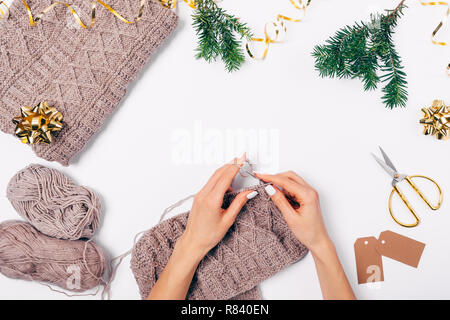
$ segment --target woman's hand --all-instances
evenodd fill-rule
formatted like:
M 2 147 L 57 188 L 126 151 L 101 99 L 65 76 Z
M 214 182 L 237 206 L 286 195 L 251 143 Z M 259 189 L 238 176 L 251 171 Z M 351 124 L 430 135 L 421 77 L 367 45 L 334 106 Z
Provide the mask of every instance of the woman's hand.
M 268 185 L 265 189 L 280 210 L 289 227 L 298 240 L 310 249 L 314 259 L 321 288 L 324 299 L 356 299 L 340 262 L 333 243 L 329 237 L 322 217 L 319 200 L 318 193 L 298 175 L 291 171 L 275 175 L 256 174 L 259 178 L 267 182 L 270 182 L 277 186 Z
M 301 242 L 313 252 L 317 250 L 322 246 L 327 244 L 330 240 L 322 217 L 320 206 L 318 193 L 302 178 L 294 172 L 291 171 L 274 175 L 260 174 L 255 174 L 261 179 L 267 182 L 274 183 L 275 187 L 270 185 L 266 187 L 266 190 L 283 215 L 289 227 L 298 240 Z M 293 202 L 298 204 L 296 207 Z M 275 186 L 281 187 L 281 189 Z
M 256 192 L 246 191 L 237 195 L 229 207 L 225 210 L 221 208 L 224 196 L 245 160 L 245 154 L 239 159 L 234 159 L 232 163 L 226 164 L 217 170 L 202 189 L 196 196 L 190 213 L 185 231 L 176 243 L 170 259 L 150 293 L 147 299 L 157 300 L 168 299 L 185 299 L 191 282 L 198 265 L 204 256 L 216 245 L 220 242 L 234 222 L 238 214 L 248 199 L 256 196 Z
M 245 154 L 239 159 L 234 159 L 232 163 L 227 164 L 218 169 L 212 176 L 203 188 L 195 196 L 194 201 L 182 239 L 185 242 L 198 254 L 202 257 L 220 242 L 234 222 L 238 214 L 247 201 L 247 196 L 254 193 L 251 191 L 247 191 L 239 193 L 230 205 L 226 210 L 222 209 L 222 205 L 225 193 L 229 190 L 232 182 L 245 160 Z

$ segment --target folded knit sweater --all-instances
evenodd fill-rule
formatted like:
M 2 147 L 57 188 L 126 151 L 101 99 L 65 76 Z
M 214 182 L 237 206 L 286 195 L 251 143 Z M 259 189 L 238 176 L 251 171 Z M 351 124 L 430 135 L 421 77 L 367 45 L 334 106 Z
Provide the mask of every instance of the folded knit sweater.
M 15 129 L 12 118 L 20 115 L 21 106 L 34 106 L 45 100 L 63 114 L 64 128 L 56 136 L 50 145 L 41 144 L 32 146 L 38 156 L 51 161 L 57 161 L 64 165 L 68 165 L 73 157 L 83 148 L 91 137 L 99 130 L 106 119 L 115 109 L 125 94 L 127 86 L 138 74 L 150 57 L 177 25 L 177 16 L 155 0 L 146 0 L 141 20 L 134 24 L 125 24 L 102 6 L 97 4 L 95 25 L 90 29 L 82 29 L 75 21 L 69 10 L 63 5 L 57 6 L 45 14 L 35 27 L 30 26 L 25 5 L 19 0 L 15 0 L 11 6 L 9 19 L 0 21 L 1 36 L 0 41 L 0 130 L 13 134 Z M 133 20 L 139 13 L 140 0 L 110 0 L 106 2 L 126 19 Z M 90 20 L 91 0 L 71 0 L 70 3 L 87 25 Z M 48 0 L 26 0 L 35 16 L 54 1 Z
M 196 300 L 260 299 L 257 285 L 306 255 L 308 251 L 304 245 L 298 241 L 289 229 L 280 211 L 272 201 L 262 185 L 256 188 L 259 194 L 254 198 L 248 201 L 239 214 L 234 224 L 220 243 L 208 253 L 199 265 L 186 298 Z M 185 213 L 172 218 L 159 224 L 145 233 L 135 245 L 132 252 L 131 266 L 143 300 L 147 297 L 166 265 L 171 255 L 177 240 L 182 234 L 185 229 L 189 213 Z M 227 208 L 237 193 L 226 193 L 223 206 Z

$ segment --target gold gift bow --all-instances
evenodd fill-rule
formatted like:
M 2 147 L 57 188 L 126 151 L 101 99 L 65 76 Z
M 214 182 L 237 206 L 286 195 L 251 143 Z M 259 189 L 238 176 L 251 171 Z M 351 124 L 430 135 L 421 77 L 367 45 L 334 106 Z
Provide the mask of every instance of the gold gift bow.
M 4 19 L 8 19 L 9 15 L 9 8 L 7 4 L 5 2 L 1 1 L 0 2 L 0 20 Z
M 77 12 L 73 8 L 72 6 L 65 2 L 57 1 L 53 3 L 49 6 L 43 10 L 35 17 L 34 17 L 28 4 L 26 0 L 22 0 L 23 3 L 27 11 L 27 14 L 29 19 L 29 23 L 31 27 L 35 26 L 42 18 L 46 13 L 58 5 L 63 5 L 67 7 L 70 11 L 79 25 L 85 29 L 90 29 L 94 25 L 96 17 L 96 3 L 97 3 L 104 7 L 124 23 L 131 24 L 138 22 L 141 18 L 143 14 L 144 5 L 146 0 L 141 0 L 138 16 L 132 20 L 127 20 L 109 5 L 101 0 L 93 0 L 91 8 L 91 21 L 89 25 L 83 23 Z M 0 3 L 3 4 L 3 2 Z
M 22 143 L 36 144 L 43 143 L 50 144 L 52 141 L 52 132 L 60 131 L 63 126 L 62 122 L 63 116 L 56 108 L 49 106 L 47 102 L 40 102 L 36 107 L 25 106 L 21 108 L 21 116 L 13 118 L 13 122 L 16 126 L 15 133 L 17 137 L 21 138 Z
M 430 108 L 422 108 L 422 112 L 424 113 L 424 117 L 419 122 L 424 125 L 424 135 L 428 135 L 435 136 L 439 140 L 446 140 L 450 138 L 450 106 L 445 106 L 444 102 L 440 100 L 435 100 Z
M 292 5 L 298 10 L 302 12 L 303 14 L 301 18 L 293 18 L 280 14 L 277 15 L 276 20 L 265 24 L 264 31 L 264 38 L 253 38 L 248 42 L 264 42 L 264 49 L 263 53 L 260 57 L 256 57 L 251 51 L 249 47 L 249 43 L 246 44 L 246 50 L 249 56 L 254 59 L 260 60 L 264 60 L 267 55 L 268 50 L 271 43 L 280 43 L 279 37 L 281 33 L 285 34 L 287 32 L 287 28 L 284 21 L 294 22 L 298 22 L 302 21 L 306 12 L 306 8 L 311 4 L 311 0 L 306 0 L 306 4 L 304 2 L 305 0 L 289 0 Z M 273 38 L 269 35 L 269 28 L 273 28 L 275 34 Z

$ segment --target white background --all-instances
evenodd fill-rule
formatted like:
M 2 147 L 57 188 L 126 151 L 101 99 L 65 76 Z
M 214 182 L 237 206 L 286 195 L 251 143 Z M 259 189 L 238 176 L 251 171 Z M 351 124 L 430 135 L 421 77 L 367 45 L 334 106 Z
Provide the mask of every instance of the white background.
M 390 180 L 370 155 L 381 144 L 401 171 L 410 174 L 424 174 L 434 178 L 440 183 L 447 196 L 450 192 L 449 143 L 422 135 L 419 123 L 421 107 L 429 107 L 434 99 L 443 99 L 450 103 L 449 89 L 450 79 L 445 73 L 450 49 L 431 45 L 430 34 L 443 15 L 445 8 L 421 7 L 417 1 L 406 1 L 409 6 L 396 31 L 395 40 L 408 76 L 410 98 L 405 109 L 387 110 L 381 102 L 381 91 L 363 92 L 361 83 L 357 80 L 322 79 L 314 69 L 314 59 L 310 56 L 314 45 L 322 43 L 339 28 L 358 20 L 367 20 L 370 13 L 377 9 L 394 8 L 398 2 L 393 0 L 347 1 L 313 0 L 305 20 L 300 23 L 288 23 L 288 37 L 284 43 L 271 46 L 266 60 L 262 62 L 248 61 L 240 71 L 230 74 L 224 71 L 222 63 L 210 64 L 193 58 L 196 38 L 191 25 L 191 9 L 184 3 L 179 4 L 180 23 L 176 31 L 153 58 L 136 83 L 131 86 L 124 101 L 103 128 L 69 168 L 39 159 L 13 136 L 0 134 L 0 143 L 3 151 L 0 174 L 0 220 L 19 218 L 5 196 L 7 182 L 19 170 L 31 163 L 39 163 L 62 170 L 78 183 L 90 187 L 100 194 L 103 205 L 102 223 L 95 239 L 113 257 L 131 248 L 134 234 L 156 224 L 164 208 L 201 188 L 218 164 L 208 163 L 207 158 L 190 143 L 186 149 L 197 157 L 197 163 L 177 163 L 173 156 L 180 146 L 172 139 L 181 132 L 193 134 L 195 123 L 218 134 L 239 129 L 263 131 L 271 128 L 279 133 L 279 144 L 270 145 L 273 162 L 262 167 L 275 171 L 295 170 L 320 192 L 324 218 L 356 296 L 361 299 L 450 298 L 450 256 L 449 249 L 450 202 L 446 196 L 441 210 L 432 213 L 418 201 L 414 201 L 423 222 L 418 228 L 406 229 L 395 224 L 387 212 L 387 200 L 390 190 Z M 385 280 L 376 289 L 357 284 L 353 245 L 357 237 L 378 236 L 382 230 L 391 230 L 427 243 L 418 269 L 384 258 Z M 312 257 L 308 256 L 262 284 L 262 292 L 265 299 L 320 299 L 321 295 Z M 249 0 L 225 0 L 220 4 L 246 21 L 258 36 L 262 33 L 264 24 L 280 13 L 295 15 L 289 1 Z M 65 299 L 66 297 L 36 283 L 10 279 L 0 276 L 0 298 Z M 112 287 L 113 299 L 139 299 L 137 287 L 126 258 Z M 447 28 L 441 35 L 450 42 L 450 33 Z M 201 141 L 200 145 L 211 147 L 211 142 Z M 207 132 L 201 139 L 211 139 Z

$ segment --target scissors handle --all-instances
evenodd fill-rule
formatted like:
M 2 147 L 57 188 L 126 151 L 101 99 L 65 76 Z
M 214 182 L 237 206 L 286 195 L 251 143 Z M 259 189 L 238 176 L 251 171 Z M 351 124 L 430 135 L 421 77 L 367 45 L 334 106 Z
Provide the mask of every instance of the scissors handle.
M 414 227 L 418 225 L 420 221 L 415 211 L 400 189 L 395 185 L 389 197 L 389 211 L 394 221 L 398 224 L 404 227 Z M 407 176 L 405 179 L 407 182 L 413 189 L 432 210 L 436 210 L 439 209 L 442 203 L 443 197 L 442 191 L 439 185 L 432 179 L 428 177 L 420 175 L 413 175 L 411 176 Z M 394 215 L 391 206 L 392 197 L 395 192 L 407 207 L 415 219 L 415 222 L 408 224 L 400 222 Z M 412 180 L 412 178 L 420 178 L 425 179 L 430 181 L 437 187 L 439 194 L 439 199 L 437 205 L 433 205 L 425 196 L 422 192 Z
M 426 176 L 420 175 L 413 175 L 405 178 L 405 179 L 408 183 L 414 190 L 424 201 L 428 206 L 429 208 L 433 210 L 437 210 L 441 207 L 443 199 L 443 196 L 442 191 L 440 187 L 437 182 L 430 178 Z M 428 180 L 434 184 L 438 190 L 439 194 L 439 199 L 437 205 L 433 205 L 425 196 L 417 186 L 412 180 L 412 178 L 420 178 Z

